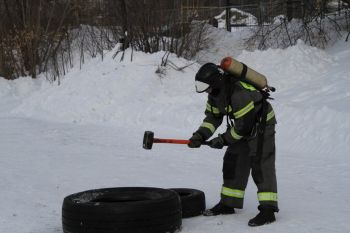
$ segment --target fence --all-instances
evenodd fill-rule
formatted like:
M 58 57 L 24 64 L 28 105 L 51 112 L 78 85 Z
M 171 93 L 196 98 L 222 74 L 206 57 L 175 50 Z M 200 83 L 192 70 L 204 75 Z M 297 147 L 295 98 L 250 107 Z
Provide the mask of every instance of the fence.
M 272 0 L 268 1 L 260 1 L 255 4 L 244 4 L 224 6 L 182 6 L 181 9 L 182 21 L 188 22 L 194 19 L 202 20 L 206 19 L 211 24 L 217 27 L 226 28 L 230 31 L 232 28 L 251 27 L 272 24 L 282 16 L 289 21 L 296 18 L 302 19 L 307 15 L 314 14 L 322 17 L 326 17 L 332 15 L 336 20 L 345 15 L 340 13 L 345 10 L 349 11 L 349 6 L 344 4 L 342 1 L 333 1 L 332 4 L 325 5 L 325 1 L 316 1 L 290 0 L 286 1 L 276 0 Z

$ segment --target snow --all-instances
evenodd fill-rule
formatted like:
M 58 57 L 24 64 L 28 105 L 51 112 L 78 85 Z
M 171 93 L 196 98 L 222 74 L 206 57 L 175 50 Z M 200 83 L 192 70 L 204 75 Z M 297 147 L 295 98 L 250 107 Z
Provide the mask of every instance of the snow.
M 145 186 L 168 188 L 193 188 L 205 191 L 207 207 L 212 207 L 219 199 L 223 150 L 215 150 L 204 146 L 198 149 L 192 149 L 179 145 L 155 144 L 150 151 L 142 149 L 142 138 L 145 130 L 155 131 L 155 137 L 187 139 L 202 121 L 206 98 L 205 94 L 196 94 L 194 88 L 194 76 L 200 65 L 196 63 L 180 71 L 168 67 L 163 69 L 163 75 L 157 74 L 163 53 L 149 54 L 136 52 L 131 63 L 129 50 L 123 63 L 118 58 L 112 59 L 113 51 L 107 53 L 103 61 L 98 58 L 88 61 L 82 68 L 73 70 L 62 79 L 60 87 L 55 83 L 49 83 L 42 78 L 35 80 L 26 77 L 13 81 L 0 80 L 0 178 L 0 232 L 23 233 L 61 233 L 61 207 L 64 196 L 85 190 L 110 187 Z M 269 84 L 277 88 L 272 102 L 277 115 L 277 172 L 280 210 L 276 223 L 256 228 L 247 227 L 247 221 L 257 213 L 256 187 L 250 179 L 246 192 L 245 207 L 234 215 L 211 217 L 197 217 L 183 220 L 182 233 L 245 232 L 323 233 L 350 232 L 348 221 L 350 214 L 350 158 L 348 154 L 350 150 L 350 69 L 349 65 L 350 53 L 349 43 L 341 42 L 324 51 L 311 47 L 300 41 L 294 46 L 284 50 L 276 49 L 249 52 L 240 50 L 238 37 L 228 35 L 219 43 L 213 43 L 214 47 L 202 52 L 207 55 L 203 61 L 219 62 L 222 57 L 230 54 L 268 77 Z M 169 59 L 180 68 L 193 62 L 171 55 Z

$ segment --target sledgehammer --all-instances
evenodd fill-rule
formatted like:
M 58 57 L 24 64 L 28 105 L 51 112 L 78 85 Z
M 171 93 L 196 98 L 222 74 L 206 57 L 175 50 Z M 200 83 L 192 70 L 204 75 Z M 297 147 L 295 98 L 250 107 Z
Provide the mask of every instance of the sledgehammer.
M 145 131 L 143 141 L 143 148 L 148 150 L 152 149 L 153 143 L 163 143 L 180 144 L 187 144 L 191 141 L 190 140 L 178 139 L 170 139 L 154 138 L 154 133 L 151 131 Z M 208 142 L 203 142 L 202 144 L 204 145 L 208 145 Z

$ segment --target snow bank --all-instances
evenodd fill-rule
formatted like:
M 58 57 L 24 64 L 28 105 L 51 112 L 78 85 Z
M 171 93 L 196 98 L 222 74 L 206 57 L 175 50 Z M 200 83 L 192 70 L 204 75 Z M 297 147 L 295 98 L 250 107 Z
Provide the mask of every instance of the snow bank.
M 202 50 L 197 53 L 196 59 L 199 63 L 203 64 L 207 62 L 212 62 L 219 63 L 222 58 L 227 56 L 231 56 L 236 57 L 241 54 L 243 50 L 247 47 L 245 44 L 245 39 L 250 37 L 251 33 L 249 30 L 243 30 L 238 33 L 231 33 L 226 31 L 226 29 L 222 28 L 208 27 L 208 46 Z
M 202 119 L 206 96 L 195 94 L 193 78 L 200 65 L 196 63 L 180 71 L 170 67 L 161 68 L 161 74 L 156 72 L 160 67 L 161 60 L 164 53 L 149 54 L 139 53 L 134 54 L 134 61 L 130 62 L 130 54 L 126 54 L 126 58 L 123 62 L 119 62 L 119 58 L 113 59 L 112 52 L 107 54 L 104 60 L 94 59 L 85 64 L 82 70 L 76 70 L 68 74 L 62 81 L 61 85 L 54 84 L 50 85 L 44 81 L 25 78 L 14 81 L 8 81 L 0 80 L 1 98 L 7 103 L 7 99 L 15 99 L 17 104 L 12 110 L 6 112 L 18 117 L 26 117 L 51 121 L 86 124 L 104 124 L 116 126 L 153 128 L 166 127 L 173 128 L 177 131 L 187 130 L 194 131 Z M 297 145 L 305 145 L 299 147 L 300 151 L 322 151 L 328 153 L 349 149 L 350 140 L 346 132 L 350 129 L 348 104 L 350 93 L 346 88 L 349 84 L 349 72 L 346 64 L 341 63 L 350 55 L 345 49 L 335 56 L 316 48 L 307 46 L 300 40 L 297 45 L 284 50 L 280 49 L 270 49 L 265 51 L 243 52 L 235 58 L 267 76 L 270 85 L 277 88 L 277 92 L 272 95 L 276 98 L 272 102 L 277 111 L 278 125 L 282 141 L 288 141 L 287 148 L 293 148 Z M 168 59 L 180 68 L 192 63 L 172 55 Z M 317 145 L 330 142 L 335 140 L 339 146 L 334 148 L 322 148 Z M 218 55 L 207 55 L 209 60 L 219 63 Z M 332 127 L 331 133 L 328 127 Z
M 249 66 L 267 76 L 269 81 L 270 85 L 274 86 L 279 89 L 279 92 L 283 92 L 286 89 L 297 88 L 306 84 L 307 86 L 310 81 L 320 81 L 332 65 L 334 65 L 335 61 L 333 57 L 322 50 L 306 45 L 300 39 L 297 44 L 284 50 L 282 49 L 269 49 L 264 51 L 244 52 L 238 56 L 238 60 L 239 60 L 245 63 Z
M 134 61 L 130 63 L 130 54 L 126 54 L 125 61 L 119 63 L 119 57 L 112 59 L 112 53 L 107 54 L 104 60 L 94 59 L 84 65 L 82 70 L 75 70 L 64 77 L 60 86 L 56 84 L 40 87 L 29 96 L 20 94 L 23 98 L 21 103 L 12 111 L 13 115 L 49 120 L 64 122 L 87 123 L 110 123 L 116 125 L 141 125 L 146 122 L 161 121 L 165 118 L 168 124 L 175 113 L 181 115 L 186 111 L 175 103 L 189 103 L 193 94 L 193 74 L 198 68 L 197 63 L 181 71 L 176 71 L 171 68 L 162 69 L 164 76 L 156 73 L 160 66 L 163 51 L 152 55 L 140 53 L 134 54 Z M 182 67 L 192 62 L 170 55 L 169 60 L 174 62 L 178 67 Z M 32 81 L 28 80 L 14 84 L 13 89 L 25 88 L 25 86 Z M 172 111 L 166 111 L 167 107 Z

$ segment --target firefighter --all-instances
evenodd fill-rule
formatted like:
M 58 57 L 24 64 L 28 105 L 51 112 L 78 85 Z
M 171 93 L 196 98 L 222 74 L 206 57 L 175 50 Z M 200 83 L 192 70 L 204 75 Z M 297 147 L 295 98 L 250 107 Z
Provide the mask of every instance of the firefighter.
M 259 203 L 258 209 L 260 212 L 248 222 L 248 226 L 258 226 L 270 223 L 275 221 L 275 212 L 279 212 L 277 198 L 277 186 L 275 170 L 275 127 L 276 121 L 274 112 L 271 105 L 267 100 L 267 94 L 263 91 L 257 90 L 254 86 L 240 80 L 232 75 L 225 72 L 216 65 L 212 63 L 207 63 L 200 68 L 195 77 L 196 92 L 200 93 L 204 92 L 208 93 L 208 100 L 206 104 L 205 117 L 198 130 L 194 132 L 188 145 L 191 148 L 199 148 L 203 142 L 210 138 L 226 118 L 227 130 L 223 133 L 218 135 L 209 141 L 209 146 L 218 149 L 228 146 L 223 159 L 223 183 L 221 191 L 221 198 L 218 204 L 202 213 L 205 216 L 213 216 L 223 214 L 231 214 L 235 213 L 235 208 L 239 209 L 243 208 L 243 204 L 245 192 L 250 172 L 258 190 L 257 195 Z

